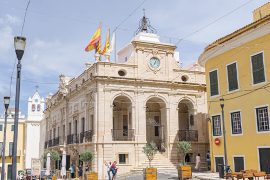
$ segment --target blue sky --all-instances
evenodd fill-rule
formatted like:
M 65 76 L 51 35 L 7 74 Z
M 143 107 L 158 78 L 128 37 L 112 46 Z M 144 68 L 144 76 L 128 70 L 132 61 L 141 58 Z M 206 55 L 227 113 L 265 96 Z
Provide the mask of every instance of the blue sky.
M 194 31 L 198 30 L 245 3 L 249 3 L 194 34 L 186 38 L 177 45 L 180 53 L 180 58 L 184 66 L 196 61 L 201 52 L 207 44 L 243 26 L 252 22 L 252 11 L 267 2 L 267 0 L 206 0 L 202 1 L 194 0 L 170 0 L 166 1 L 162 0 L 128 0 L 82 0 L 78 1 L 72 0 L 42 0 L 36 1 L 32 0 L 29 6 L 23 34 L 27 39 L 27 45 L 22 62 L 22 73 L 20 107 L 23 113 L 27 114 L 27 99 L 35 93 L 35 86 L 39 85 L 39 93 L 45 98 L 51 92 L 55 92 L 58 87 L 59 74 L 64 74 L 70 76 L 77 76 L 84 70 L 85 62 L 93 61 L 93 53 L 86 53 L 84 49 L 94 31 L 101 22 L 103 30 L 103 39 L 105 39 L 106 28 L 110 27 L 112 31 L 121 21 L 130 15 L 131 12 L 143 2 L 145 3 L 123 23 L 117 31 L 117 49 L 121 48 L 131 40 L 138 27 L 139 21 L 143 14 L 142 8 L 146 8 L 146 15 L 150 20 L 153 27 L 157 30 L 158 34 L 163 42 L 168 42 L 175 43 L 178 38 L 182 38 Z M 20 34 L 24 13 L 28 0 L 0 0 L 0 98 L 10 94 L 10 78 L 16 58 L 13 46 L 13 37 Z M 13 79 L 11 90 L 12 105 L 13 107 L 15 96 L 15 79 Z M 0 113 L 3 112 L 3 103 L 0 103 Z M 12 75 L 15 77 L 16 73 Z

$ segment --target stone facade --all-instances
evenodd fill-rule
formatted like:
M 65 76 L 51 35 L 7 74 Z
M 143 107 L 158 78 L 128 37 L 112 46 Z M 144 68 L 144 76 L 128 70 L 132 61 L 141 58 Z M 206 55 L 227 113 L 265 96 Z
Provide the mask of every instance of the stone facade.
M 183 140 L 192 140 L 193 149 L 188 159 L 193 163 L 197 153 L 201 153 L 203 162 L 208 148 L 208 135 L 206 115 L 206 98 L 205 77 L 203 69 L 197 63 L 187 69 L 181 69 L 175 57 L 176 46 L 160 42 L 156 34 L 141 32 L 134 37 L 131 43 L 118 52 L 118 59 L 117 63 L 99 61 L 90 66 L 79 76 L 75 78 L 71 78 L 61 75 L 60 80 L 59 90 L 47 98 L 44 121 L 46 132 L 40 136 L 46 138 L 43 148 L 53 148 L 59 151 L 65 143 L 68 155 L 67 166 L 72 162 L 78 163 L 78 155 L 87 150 L 93 151 L 95 157 L 92 168 L 99 173 L 99 179 L 104 178 L 106 173 L 105 161 L 118 161 L 119 173 L 128 172 L 146 160 L 145 156 L 142 152 L 142 147 L 148 142 L 154 141 L 157 145 L 161 154 L 174 164 L 178 162 L 176 143 Z

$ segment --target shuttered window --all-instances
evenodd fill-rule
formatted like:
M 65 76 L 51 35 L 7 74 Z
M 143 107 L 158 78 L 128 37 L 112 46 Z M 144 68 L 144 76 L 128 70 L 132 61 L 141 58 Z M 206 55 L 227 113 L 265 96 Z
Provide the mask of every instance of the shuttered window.
M 237 71 L 237 67 L 236 63 L 234 63 L 227 66 L 227 75 L 228 81 L 229 91 L 237 90 L 238 88 L 238 80 Z
M 215 115 L 217 116 L 212 116 L 213 133 L 213 136 L 220 136 L 222 135 L 221 126 L 221 122 L 220 115 Z
M 210 95 L 213 96 L 217 95 L 219 94 L 218 87 L 219 89 L 218 84 L 218 79 L 217 70 L 213 70 L 215 71 L 211 71 L 209 74 L 210 82 Z
M 257 84 L 263 82 L 265 82 L 265 77 L 264 66 L 263 57 L 263 53 L 260 53 L 251 57 L 252 65 L 253 80 L 253 84 Z

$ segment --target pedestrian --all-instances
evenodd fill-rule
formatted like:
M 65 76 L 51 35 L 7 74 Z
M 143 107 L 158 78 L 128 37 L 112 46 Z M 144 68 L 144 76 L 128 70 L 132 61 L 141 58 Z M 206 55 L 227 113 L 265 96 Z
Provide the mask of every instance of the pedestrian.
M 85 167 L 85 172 L 89 172 L 89 167 L 90 169 L 89 164 L 90 163 L 87 163 Z
M 118 169 L 116 165 L 117 163 L 115 160 L 111 166 L 112 176 L 113 174 L 112 179 L 113 180 L 117 179 L 116 178 L 117 172 Z
M 104 163 L 107 168 L 108 180 L 111 180 L 111 173 L 110 175 L 111 171 L 111 162 L 107 163 L 105 160 Z
M 82 179 L 83 173 L 83 167 L 81 163 L 80 163 L 78 167 L 78 173 L 79 179 Z
M 75 167 L 73 163 L 72 163 L 69 169 L 70 170 L 71 178 L 75 178 Z
M 209 171 L 211 168 L 211 164 L 210 153 L 209 150 L 206 154 L 206 157 L 207 167 Z
M 200 154 L 199 153 L 196 157 L 196 164 L 195 168 L 198 172 L 200 169 L 200 160 L 201 162 L 200 158 Z

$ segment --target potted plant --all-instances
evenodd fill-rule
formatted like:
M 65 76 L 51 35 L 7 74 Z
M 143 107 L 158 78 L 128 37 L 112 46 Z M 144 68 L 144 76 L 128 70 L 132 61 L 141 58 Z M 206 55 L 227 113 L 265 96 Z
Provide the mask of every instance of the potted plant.
M 84 168 L 82 169 L 87 169 L 89 171 L 84 175 L 85 177 L 85 179 L 92 180 L 97 180 L 98 176 L 99 175 L 95 172 L 92 172 L 92 161 L 94 160 L 94 156 L 92 152 L 88 151 L 85 152 L 81 154 L 80 155 L 80 160 L 83 161 L 84 164 L 83 165 Z M 85 164 L 88 167 L 86 168 L 85 168 Z
M 143 148 L 143 153 L 146 155 L 149 162 L 149 167 L 144 169 L 144 177 L 146 180 L 149 179 L 157 179 L 157 169 L 152 167 L 151 168 L 151 163 L 154 158 L 155 154 L 157 153 L 158 149 L 155 143 L 153 142 L 149 143 L 147 143 Z
M 177 149 L 180 153 L 181 155 L 182 153 L 182 162 L 181 162 L 179 167 L 178 168 L 178 178 L 181 179 L 188 178 L 192 178 L 191 166 L 187 165 L 185 159 L 186 156 L 188 152 L 190 152 L 192 150 L 192 146 L 190 142 L 184 141 L 182 141 L 177 143 Z

